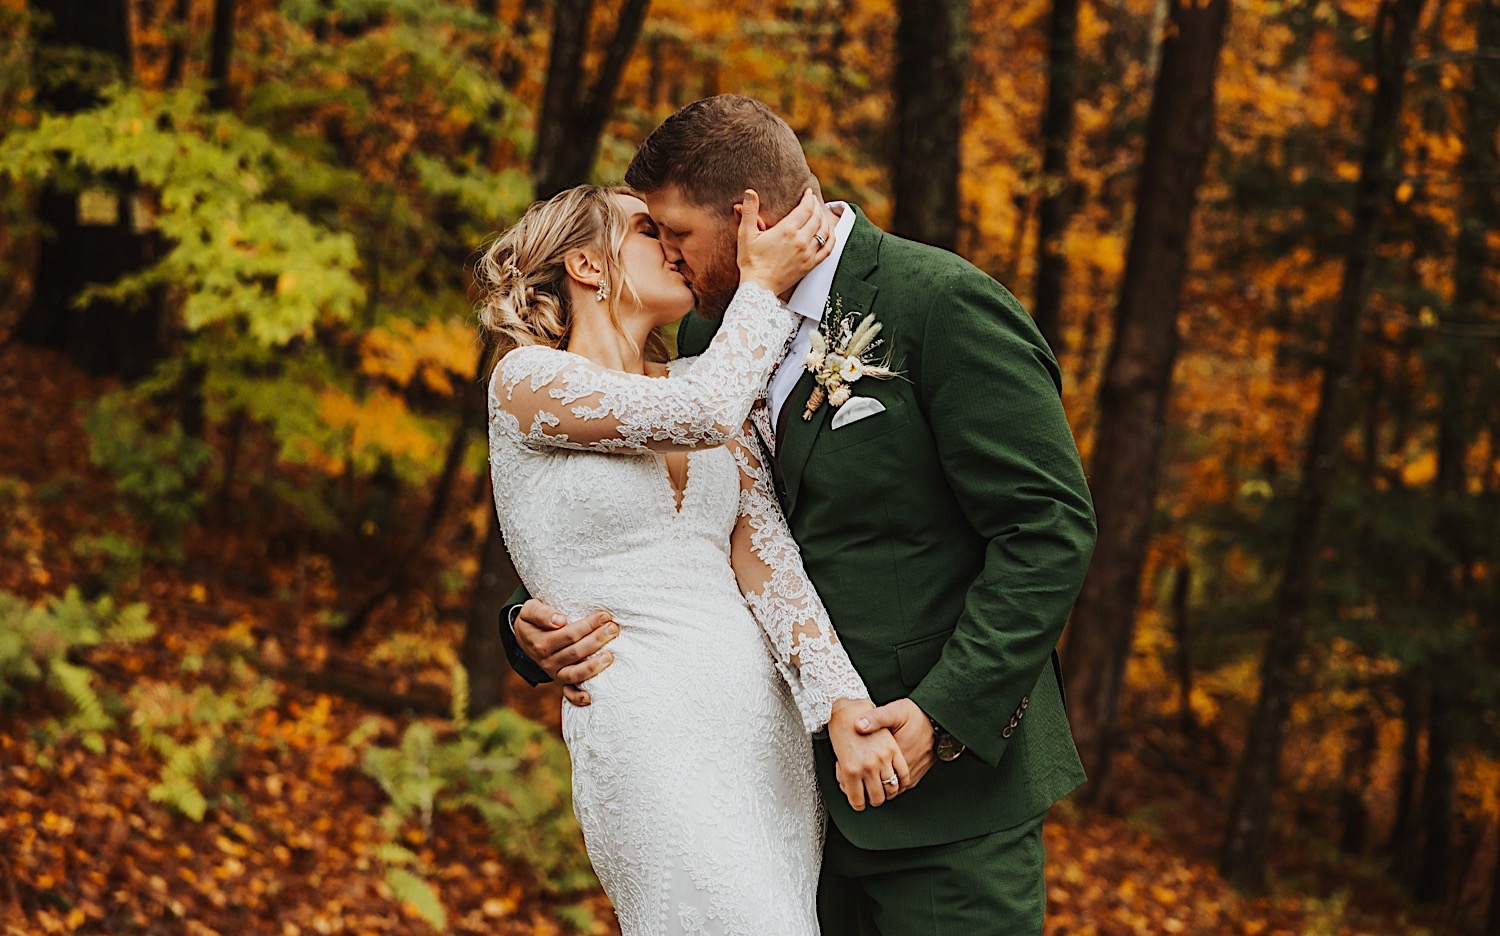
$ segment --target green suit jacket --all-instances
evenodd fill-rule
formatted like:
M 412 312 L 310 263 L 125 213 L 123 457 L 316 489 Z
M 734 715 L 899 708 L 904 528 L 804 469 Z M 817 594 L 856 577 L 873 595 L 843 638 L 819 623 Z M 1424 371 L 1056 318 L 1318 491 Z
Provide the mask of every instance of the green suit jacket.
M 881 807 L 854 813 L 836 785 L 831 747 L 825 739 L 814 742 L 820 785 L 830 816 L 849 842 L 867 849 L 888 849 L 942 844 L 1009 828 L 1037 815 L 1085 779 L 1067 721 L 1055 648 L 1085 575 L 1095 539 L 1094 514 L 1078 453 L 1060 401 L 1060 369 L 1030 317 L 1004 286 L 951 252 L 885 234 L 857 210 L 830 292 L 849 314 L 874 314 L 899 378 L 856 382 L 853 392 L 880 400 L 886 410 L 833 430 L 827 403 L 808 422 L 800 418 L 814 385 L 805 373 L 788 400 L 776 451 L 783 506 L 807 570 L 851 659 L 877 704 L 907 696 L 969 748 L 957 761 L 936 763 L 918 786 Z M 718 326 L 693 314 L 682 321 L 677 342 L 682 355 L 701 354 Z

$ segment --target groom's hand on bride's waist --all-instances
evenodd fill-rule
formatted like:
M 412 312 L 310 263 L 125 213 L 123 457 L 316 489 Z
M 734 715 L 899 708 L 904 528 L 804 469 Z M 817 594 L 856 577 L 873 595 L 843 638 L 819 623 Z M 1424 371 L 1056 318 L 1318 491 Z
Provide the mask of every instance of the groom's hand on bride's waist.
M 870 734 L 890 728 L 901 748 L 909 773 L 909 780 L 901 789 L 906 790 L 916 786 L 934 763 L 934 729 L 931 721 L 917 704 L 908 698 L 901 698 L 878 707 L 863 715 L 856 723 L 856 730 L 863 734 Z
M 539 599 L 530 598 L 515 617 L 514 632 L 519 647 L 551 677 L 562 685 L 565 697 L 575 705 L 589 705 L 592 698 L 577 685 L 601 672 L 613 662 L 613 654 L 602 648 L 619 634 L 619 626 L 608 611 L 597 611 L 571 622 L 559 611 Z

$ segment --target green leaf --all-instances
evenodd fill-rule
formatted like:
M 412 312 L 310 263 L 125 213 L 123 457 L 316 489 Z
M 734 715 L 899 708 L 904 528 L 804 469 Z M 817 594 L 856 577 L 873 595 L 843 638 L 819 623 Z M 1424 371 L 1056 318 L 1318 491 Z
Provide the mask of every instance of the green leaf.
M 394 867 L 387 869 L 385 878 L 394 895 L 398 900 L 412 904 L 421 917 L 435 929 L 443 932 L 447 927 L 446 913 L 435 889 L 426 881 L 404 868 Z

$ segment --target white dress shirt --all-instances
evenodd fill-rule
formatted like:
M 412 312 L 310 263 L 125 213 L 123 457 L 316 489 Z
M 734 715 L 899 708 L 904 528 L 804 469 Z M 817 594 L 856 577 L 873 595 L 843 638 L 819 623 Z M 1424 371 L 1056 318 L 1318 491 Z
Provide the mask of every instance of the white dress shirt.
M 800 281 L 787 303 L 790 308 L 801 316 L 801 323 L 785 357 L 773 376 L 767 388 L 769 414 L 773 426 L 779 425 L 781 411 L 805 370 L 804 360 L 811 348 L 811 334 L 819 328 L 839 261 L 855 221 L 855 214 L 848 204 L 840 201 L 828 203 L 827 207 L 840 215 L 834 234 L 834 245 L 830 254 Z

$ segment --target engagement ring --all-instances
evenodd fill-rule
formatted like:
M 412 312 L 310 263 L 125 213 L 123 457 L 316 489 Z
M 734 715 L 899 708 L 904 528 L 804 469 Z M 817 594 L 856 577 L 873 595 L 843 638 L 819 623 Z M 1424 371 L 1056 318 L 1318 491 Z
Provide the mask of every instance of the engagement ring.
M 897 785 L 899 782 L 898 777 L 894 776 L 890 778 L 883 779 L 882 783 L 893 785 Z

